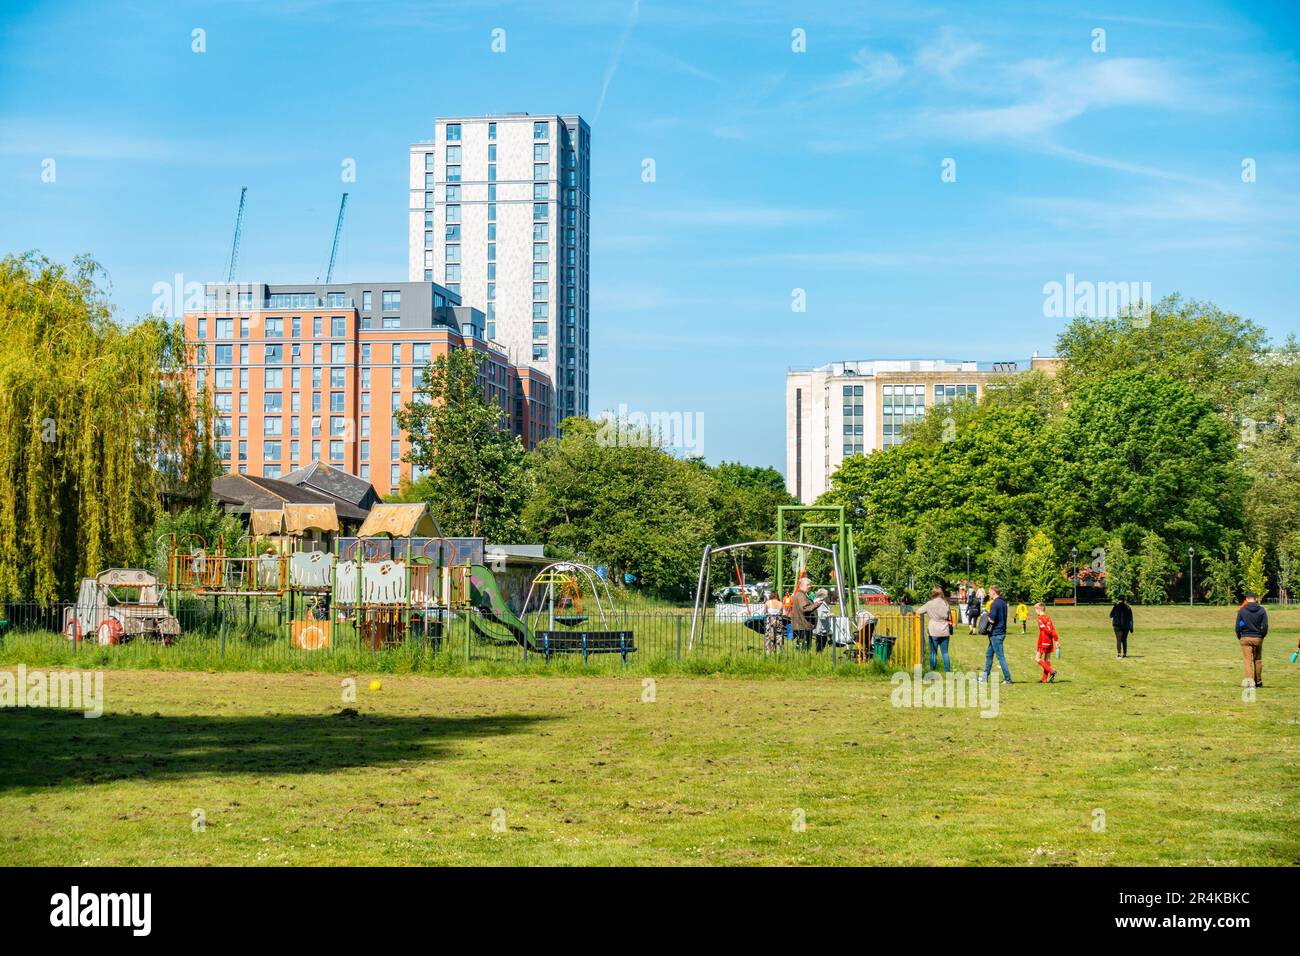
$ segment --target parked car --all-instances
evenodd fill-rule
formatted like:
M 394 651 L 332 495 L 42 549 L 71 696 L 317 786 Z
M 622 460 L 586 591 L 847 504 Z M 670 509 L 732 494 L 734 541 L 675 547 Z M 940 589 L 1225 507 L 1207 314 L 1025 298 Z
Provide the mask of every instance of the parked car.
M 892 603 L 889 595 L 882 586 L 872 584 L 866 584 L 857 586 L 857 594 L 859 599 L 863 604 L 872 605 L 887 605 Z

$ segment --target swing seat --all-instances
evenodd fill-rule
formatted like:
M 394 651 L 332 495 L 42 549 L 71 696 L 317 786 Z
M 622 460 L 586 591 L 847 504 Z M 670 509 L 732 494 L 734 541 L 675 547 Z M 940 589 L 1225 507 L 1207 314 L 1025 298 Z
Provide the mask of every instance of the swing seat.
M 761 635 L 765 634 L 766 614 L 761 615 L 753 615 L 749 617 L 743 622 L 744 626 L 752 630 Z
M 589 619 L 586 615 L 556 615 L 554 618 L 555 622 L 567 627 L 573 627 L 585 622 Z

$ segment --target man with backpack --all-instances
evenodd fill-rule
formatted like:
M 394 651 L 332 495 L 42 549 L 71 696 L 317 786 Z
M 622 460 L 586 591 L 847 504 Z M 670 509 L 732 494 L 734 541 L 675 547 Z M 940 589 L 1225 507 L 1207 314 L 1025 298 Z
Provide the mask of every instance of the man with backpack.
M 1242 686 L 1249 687 L 1262 687 L 1262 642 L 1268 631 L 1268 619 L 1266 611 L 1260 603 L 1256 594 L 1248 593 L 1238 613 L 1234 628 L 1242 650 L 1245 677 Z
M 992 599 L 989 609 L 980 620 L 980 631 L 988 637 L 989 643 L 986 652 L 985 670 L 980 682 L 988 682 L 991 671 L 995 654 L 1003 675 L 1003 683 L 1008 684 L 1014 683 L 1006 660 L 1004 648 L 1008 615 L 1008 606 L 998 586 L 994 585 L 989 590 Z

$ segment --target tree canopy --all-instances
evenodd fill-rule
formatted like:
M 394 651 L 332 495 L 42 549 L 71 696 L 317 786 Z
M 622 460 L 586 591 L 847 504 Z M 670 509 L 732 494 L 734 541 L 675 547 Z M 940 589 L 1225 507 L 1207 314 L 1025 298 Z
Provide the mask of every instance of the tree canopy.
M 77 579 L 111 566 L 137 564 L 148 550 L 147 534 L 161 512 L 163 495 L 198 496 L 205 493 L 215 467 L 210 442 L 199 434 L 200 415 L 182 374 L 187 352 L 179 324 L 150 316 L 130 325 L 117 322 L 97 281 L 99 266 L 83 257 L 67 268 L 30 254 L 0 260 L 0 595 L 48 600 L 75 592 Z

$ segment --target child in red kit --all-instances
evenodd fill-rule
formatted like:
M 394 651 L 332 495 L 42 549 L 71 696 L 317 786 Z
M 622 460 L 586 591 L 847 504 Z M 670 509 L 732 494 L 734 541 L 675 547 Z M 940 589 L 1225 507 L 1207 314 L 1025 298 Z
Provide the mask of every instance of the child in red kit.
M 1051 682 L 1055 680 L 1056 672 L 1051 663 L 1051 654 L 1059 648 L 1059 636 L 1054 624 L 1046 612 L 1044 604 L 1040 602 L 1034 606 L 1039 630 L 1038 635 L 1036 653 L 1036 660 L 1044 672 L 1039 682 Z

